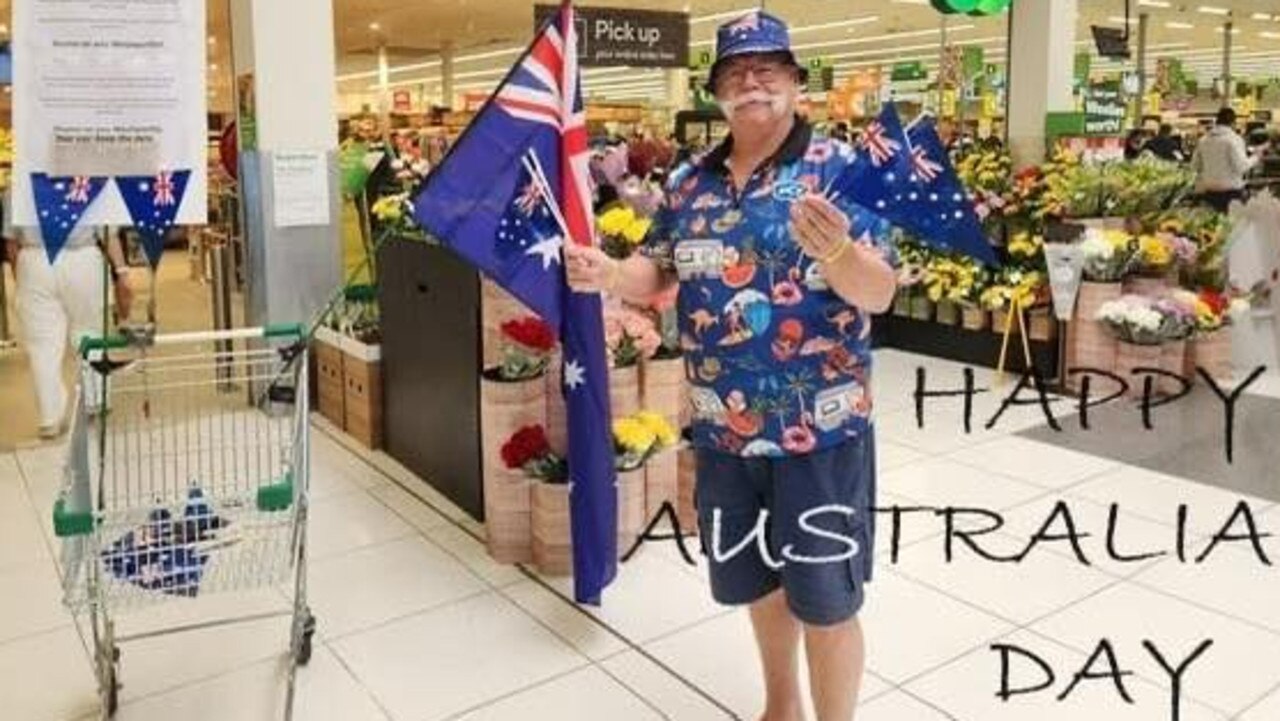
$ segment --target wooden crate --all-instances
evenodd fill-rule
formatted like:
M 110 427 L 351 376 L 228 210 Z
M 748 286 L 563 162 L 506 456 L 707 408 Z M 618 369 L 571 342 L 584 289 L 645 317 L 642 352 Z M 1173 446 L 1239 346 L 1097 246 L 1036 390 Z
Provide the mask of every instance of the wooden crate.
M 345 428 L 345 403 L 344 356 L 338 344 L 339 339 L 337 335 L 323 328 L 317 330 L 313 347 L 316 366 L 317 411 L 338 428 Z
M 381 361 L 377 346 L 366 346 L 353 341 L 344 346 L 343 370 L 344 374 L 345 428 L 347 433 L 368 447 L 375 449 L 383 447 L 383 399 Z

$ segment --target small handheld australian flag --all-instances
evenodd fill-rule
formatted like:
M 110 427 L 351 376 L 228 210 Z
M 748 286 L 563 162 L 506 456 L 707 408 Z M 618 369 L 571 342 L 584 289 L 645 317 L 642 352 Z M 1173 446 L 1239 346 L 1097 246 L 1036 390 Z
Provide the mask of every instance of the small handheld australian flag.
M 921 119 L 905 131 L 893 104 L 886 102 L 879 117 L 868 126 L 859 144 L 857 157 L 832 184 L 828 191 L 830 197 L 848 197 L 933 246 L 967 255 L 989 265 L 997 265 L 996 257 L 976 215 L 972 201 L 953 167 L 931 119 Z

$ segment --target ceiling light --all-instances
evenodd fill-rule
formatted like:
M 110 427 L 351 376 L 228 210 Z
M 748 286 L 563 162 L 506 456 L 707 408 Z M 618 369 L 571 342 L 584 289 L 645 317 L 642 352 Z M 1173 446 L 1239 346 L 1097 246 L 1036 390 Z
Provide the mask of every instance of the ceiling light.
M 929 43 L 904 46 L 896 46 L 892 48 L 876 48 L 821 55 L 823 59 L 831 60 L 845 58 L 864 58 L 884 54 L 895 55 L 902 52 L 937 49 L 937 43 Z M 970 46 L 974 45 L 1005 44 L 1006 38 L 1002 36 L 992 36 L 990 37 L 973 39 L 966 41 L 965 45 Z M 1003 52 L 1004 48 L 1000 48 L 991 52 Z M 890 57 L 885 60 L 896 60 L 896 57 Z M 936 53 L 931 57 L 937 57 Z
M 1167 9 L 1171 7 L 1171 3 L 1166 0 L 1139 0 L 1138 4 L 1142 6 Z
M 1256 12 L 1251 15 L 1252 20 L 1265 21 L 1269 21 L 1274 19 L 1274 17 L 1268 13 Z
M 1270 39 L 1280 39 L 1280 32 L 1268 31 L 1263 31 L 1258 33 L 1259 37 Z
M 823 47 L 885 42 L 891 42 L 898 39 L 917 37 L 937 36 L 941 29 L 924 30 L 894 33 L 873 37 L 859 38 L 817 42 L 801 44 L 792 46 L 793 51 Z M 948 34 L 975 29 L 973 24 L 962 24 L 947 29 Z
M 1227 8 L 1202 5 L 1197 8 L 1198 12 L 1205 14 L 1219 15 L 1222 16 L 1229 15 L 1231 11 Z
M 209 70 L 215 72 L 218 70 L 218 65 L 215 63 L 210 63 L 209 66 Z
M 692 18 L 689 23 L 693 24 L 707 22 L 734 17 L 739 17 L 755 9 L 756 8 L 744 8 L 705 15 Z
M 1239 35 L 1242 31 L 1238 28 L 1234 28 L 1230 31 L 1232 35 Z M 1218 27 L 1214 30 L 1219 34 L 1223 34 L 1226 30 L 1222 27 Z
M 378 22 L 371 22 L 368 27 L 370 31 L 377 32 L 382 29 Z
M 1170 29 L 1189 30 L 1194 29 L 1194 24 L 1176 21 L 1165 22 L 1165 27 Z
M 877 15 L 870 15 L 846 20 L 791 28 L 790 33 L 794 35 L 799 33 L 839 27 L 851 26 L 874 23 L 881 18 Z
M 215 45 L 218 39 L 214 36 L 209 36 L 207 40 L 209 45 Z M 7 27 L 4 26 L 0 26 L 0 32 L 7 32 Z
M 1119 16 L 1112 16 L 1108 18 L 1109 22 L 1121 24 L 1136 24 L 1139 22 L 1137 18 L 1127 18 Z
M 892 0 L 893 3 L 898 4 L 923 5 L 929 4 L 929 0 Z

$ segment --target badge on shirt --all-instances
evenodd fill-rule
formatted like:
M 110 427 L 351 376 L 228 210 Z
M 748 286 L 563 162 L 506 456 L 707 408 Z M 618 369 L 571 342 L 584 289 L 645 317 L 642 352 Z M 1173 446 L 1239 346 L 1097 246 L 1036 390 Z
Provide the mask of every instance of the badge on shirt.
M 680 281 L 686 281 L 700 279 L 721 279 L 724 259 L 724 243 L 719 240 L 685 240 L 676 244 L 674 251 L 674 260 Z
M 781 202 L 792 203 L 804 197 L 809 191 L 808 186 L 803 183 L 796 180 L 790 181 L 780 181 L 775 184 L 772 195 L 773 199 Z
M 831 432 L 843 425 L 859 411 L 856 407 L 864 396 L 864 390 L 859 383 L 850 383 L 824 390 L 816 394 L 814 419 L 816 427 L 824 432 Z
M 724 425 L 726 420 L 726 407 L 714 390 L 702 387 L 693 387 L 690 392 L 690 403 L 695 421 L 711 423 L 718 426 Z

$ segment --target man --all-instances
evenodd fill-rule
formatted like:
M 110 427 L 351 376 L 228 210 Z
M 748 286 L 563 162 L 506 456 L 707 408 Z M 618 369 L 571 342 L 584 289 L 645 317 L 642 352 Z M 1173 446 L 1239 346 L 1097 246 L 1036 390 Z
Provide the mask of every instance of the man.
M 1243 139 L 1233 130 L 1237 117 L 1233 109 L 1225 107 L 1219 110 L 1214 126 L 1197 145 L 1192 158 L 1192 165 L 1197 174 L 1196 189 L 1205 203 L 1222 213 L 1228 212 L 1231 201 L 1243 199 L 1244 177 L 1257 160 L 1247 152 Z
M 800 639 L 805 641 L 813 703 L 819 721 L 847 721 L 853 717 L 864 664 L 863 634 L 856 617 L 871 570 L 875 471 L 873 430 L 870 419 L 870 315 L 890 307 L 896 280 L 883 239 L 884 223 L 851 204 L 835 205 L 821 194 L 851 160 L 849 147 L 818 136 L 794 112 L 805 74 L 791 52 L 785 23 L 759 10 L 718 28 L 716 57 L 708 83 L 730 126 L 730 136 L 711 152 L 673 172 L 644 254 L 618 263 L 595 248 L 565 247 L 569 283 L 582 292 L 607 291 L 640 301 L 679 283 L 678 309 L 694 413 L 691 436 L 698 453 L 697 502 L 700 526 L 709 547 L 712 594 L 724 604 L 748 605 L 763 668 L 766 721 L 797 721 L 803 717 L 797 672 Z M 761 553 L 751 537 L 766 512 L 768 553 Z
M 1173 135 L 1173 128 L 1171 124 L 1163 123 L 1159 127 L 1157 135 L 1148 141 L 1144 147 L 1144 152 L 1149 152 L 1156 157 L 1166 161 L 1175 162 L 1183 162 L 1185 158 L 1180 139 Z
M 4 214 L 6 251 L 14 268 L 16 288 L 16 308 L 31 369 L 39 416 L 38 436 L 46 441 L 56 438 L 66 430 L 66 418 L 69 395 L 63 379 L 63 366 L 69 339 L 76 341 L 84 335 L 102 335 L 104 331 L 104 277 L 110 275 L 114 284 L 117 314 L 122 318 L 128 317 L 133 295 L 122 247 L 114 234 L 104 240 L 106 264 L 95 228 L 84 226 L 74 229 L 54 262 L 49 261 L 39 227 L 14 228 L 11 224 L 12 206 L 6 193 Z M 90 384 L 89 393 L 97 386 Z

